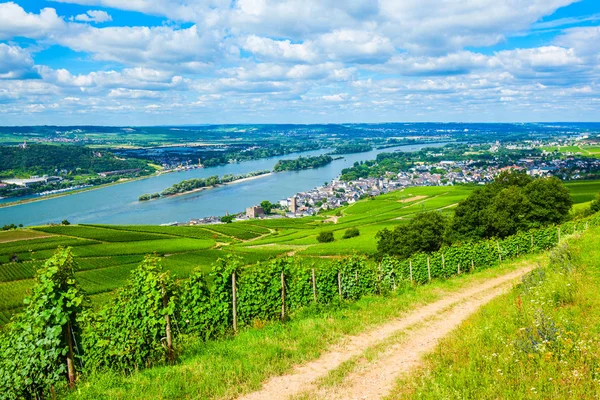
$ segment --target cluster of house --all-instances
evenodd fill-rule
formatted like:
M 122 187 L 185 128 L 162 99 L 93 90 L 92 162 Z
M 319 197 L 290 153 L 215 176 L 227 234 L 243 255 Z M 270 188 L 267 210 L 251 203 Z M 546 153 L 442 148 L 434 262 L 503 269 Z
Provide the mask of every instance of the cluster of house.
M 363 178 L 353 181 L 343 181 L 336 179 L 327 185 L 315 188 L 306 192 L 301 192 L 292 197 L 279 201 L 280 208 L 286 210 L 284 214 L 267 215 L 261 206 L 247 207 L 246 212 L 236 216 L 236 220 L 244 220 L 258 218 L 293 218 L 316 215 L 319 211 L 337 208 L 347 204 L 351 204 L 364 197 L 376 196 L 411 186 L 440 186 L 460 184 L 485 184 L 491 182 L 500 173 L 507 170 L 521 170 L 534 177 L 554 176 L 560 172 L 569 174 L 568 179 L 582 179 L 586 173 L 600 171 L 600 159 L 567 157 L 550 161 L 535 157 L 519 159 L 511 165 L 501 165 L 494 161 L 489 161 L 484 165 L 479 161 L 442 161 L 435 163 L 422 163 L 400 173 L 386 173 L 384 177 L 372 178 Z M 192 220 L 191 224 L 201 224 L 222 223 L 219 217 L 210 217 L 199 220 Z

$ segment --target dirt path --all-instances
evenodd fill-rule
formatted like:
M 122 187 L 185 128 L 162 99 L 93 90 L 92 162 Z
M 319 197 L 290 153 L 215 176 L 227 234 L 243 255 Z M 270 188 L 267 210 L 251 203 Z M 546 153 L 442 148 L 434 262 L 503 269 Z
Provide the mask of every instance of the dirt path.
M 455 328 L 479 308 L 511 287 L 514 282 L 534 266 L 528 266 L 468 287 L 437 301 L 419 308 L 375 329 L 356 336 L 352 336 L 322 355 L 318 359 L 295 368 L 292 373 L 272 378 L 265 382 L 262 389 L 239 398 L 243 400 L 272 399 L 284 399 L 307 392 L 316 393 L 315 398 L 366 399 L 379 399 L 391 390 L 398 375 L 408 371 L 419 363 L 422 356 L 433 349 L 439 340 Z M 345 362 L 364 353 L 368 349 L 415 325 L 420 325 L 408 333 L 401 343 L 392 346 L 378 360 L 374 365 L 368 365 L 363 370 L 351 373 L 341 384 L 334 388 L 319 390 L 315 382 Z

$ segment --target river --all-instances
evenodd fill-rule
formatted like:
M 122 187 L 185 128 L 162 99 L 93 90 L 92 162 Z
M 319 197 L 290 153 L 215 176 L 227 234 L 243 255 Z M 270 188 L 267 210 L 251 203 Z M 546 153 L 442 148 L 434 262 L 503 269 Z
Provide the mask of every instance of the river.
M 160 224 L 174 222 L 185 222 L 195 218 L 239 212 L 266 199 L 273 202 L 322 185 L 337 177 L 343 169 L 353 165 L 355 161 L 373 160 L 380 152 L 405 151 L 415 151 L 425 147 L 442 147 L 445 143 L 409 145 L 346 155 L 321 168 L 298 171 L 291 171 L 275 173 L 252 180 L 217 187 L 184 195 L 143 202 L 136 201 L 141 194 L 159 192 L 175 183 L 188 179 L 230 174 L 238 175 L 260 170 L 272 170 L 277 161 L 282 159 L 323 154 L 330 150 L 323 150 L 294 154 L 219 166 L 166 174 L 78 193 L 4 208 L 0 208 L 0 225 L 8 224 L 39 225 L 59 222 L 66 219 L 73 223 L 134 224 Z

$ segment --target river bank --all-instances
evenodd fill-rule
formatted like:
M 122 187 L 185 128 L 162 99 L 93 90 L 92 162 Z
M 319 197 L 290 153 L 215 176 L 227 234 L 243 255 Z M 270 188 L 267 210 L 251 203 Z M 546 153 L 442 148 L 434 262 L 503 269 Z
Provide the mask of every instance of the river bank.
M 344 159 L 336 160 L 324 167 L 299 171 L 290 171 L 267 175 L 259 179 L 241 181 L 213 188 L 208 191 L 202 191 L 166 198 L 159 202 L 149 201 L 139 203 L 138 198 L 141 193 L 155 193 L 184 180 L 230 175 L 241 175 L 260 170 L 271 170 L 280 159 L 291 158 L 289 155 L 213 167 L 200 168 L 175 174 L 169 173 L 110 186 L 62 196 L 8 207 L 0 207 L 0 224 L 44 225 L 50 223 L 58 223 L 65 219 L 72 223 L 133 224 L 160 224 L 175 221 L 186 221 L 214 215 L 223 215 L 232 210 L 243 210 L 264 200 L 276 201 L 312 189 L 336 178 L 344 168 L 350 167 L 356 162 L 375 159 L 383 150 L 375 150 L 370 152 L 346 155 Z M 396 149 L 403 151 L 416 151 L 424 147 L 442 147 L 443 143 L 426 145 L 400 146 Z M 320 150 L 294 154 L 294 156 L 311 156 L 323 154 L 328 150 Z M 390 152 L 393 148 L 384 150 Z
M 161 175 L 158 173 L 152 174 L 152 175 L 134 178 L 127 178 L 114 182 L 98 185 L 94 185 L 89 187 L 78 189 L 71 191 L 44 196 L 39 196 L 16 201 L 12 202 L 0 203 L 0 209 L 22 205 L 29 203 L 39 202 L 82 193 L 101 189 L 121 184 L 134 182 L 135 181 L 147 179 Z

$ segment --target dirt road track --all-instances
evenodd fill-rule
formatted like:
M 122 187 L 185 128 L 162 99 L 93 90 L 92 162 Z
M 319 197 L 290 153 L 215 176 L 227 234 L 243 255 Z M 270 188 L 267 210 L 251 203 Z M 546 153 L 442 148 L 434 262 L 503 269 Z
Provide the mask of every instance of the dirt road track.
M 315 398 L 352 399 L 379 399 L 391 391 L 398 376 L 411 370 L 418 365 L 423 355 L 433 350 L 438 342 L 482 306 L 506 291 L 522 276 L 534 267 L 528 266 L 489 280 L 464 288 L 441 299 L 410 312 L 390 322 L 365 333 L 347 338 L 315 360 L 296 367 L 291 373 L 271 378 L 265 382 L 262 389 L 241 397 L 240 400 L 285 399 L 307 392 L 313 393 Z M 408 329 L 407 334 L 400 342 L 389 347 L 375 363 L 365 365 L 359 370 L 348 375 L 342 383 L 331 388 L 319 389 L 315 382 L 349 360 L 362 354 L 368 349 Z

